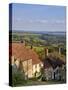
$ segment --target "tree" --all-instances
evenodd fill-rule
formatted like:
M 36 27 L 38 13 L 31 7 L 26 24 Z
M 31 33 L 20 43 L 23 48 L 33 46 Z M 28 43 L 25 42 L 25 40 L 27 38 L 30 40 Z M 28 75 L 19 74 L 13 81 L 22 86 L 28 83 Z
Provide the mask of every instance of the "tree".
M 24 72 L 23 74 L 20 70 L 21 69 L 17 69 L 16 65 L 13 65 L 12 68 L 12 86 L 23 85 L 26 83 Z

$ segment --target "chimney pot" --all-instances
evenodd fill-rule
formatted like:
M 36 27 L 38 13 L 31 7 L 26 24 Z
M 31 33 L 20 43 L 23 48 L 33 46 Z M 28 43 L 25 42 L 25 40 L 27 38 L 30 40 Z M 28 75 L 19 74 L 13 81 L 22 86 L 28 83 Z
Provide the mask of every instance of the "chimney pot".
M 48 56 L 48 48 L 46 48 L 45 51 L 45 55 Z
M 21 42 L 25 47 L 25 41 L 21 40 Z

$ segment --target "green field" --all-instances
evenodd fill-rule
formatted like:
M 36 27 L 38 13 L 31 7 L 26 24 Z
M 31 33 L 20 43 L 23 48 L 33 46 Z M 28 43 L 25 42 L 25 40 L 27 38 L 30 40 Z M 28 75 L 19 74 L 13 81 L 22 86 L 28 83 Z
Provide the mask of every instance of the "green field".
M 13 32 L 12 35 L 12 42 L 18 42 L 25 41 L 26 46 L 27 48 L 31 48 L 31 45 L 36 52 L 37 52 L 40 57 L 44 57 L 44 49 L 47 48 L 48 48 L 50 53 L 54 51 L 58 52 L 58 48 L 60 47 L 63 48 L 62 54 L 65 55 L 66 55 L 66 38 L 65 34 L 63 35 L 54 35 L 50 34 L 52 35 L 48 34 L 35 33 L 29 32 Z M 10 34 L 11 36 L 11 33 Z

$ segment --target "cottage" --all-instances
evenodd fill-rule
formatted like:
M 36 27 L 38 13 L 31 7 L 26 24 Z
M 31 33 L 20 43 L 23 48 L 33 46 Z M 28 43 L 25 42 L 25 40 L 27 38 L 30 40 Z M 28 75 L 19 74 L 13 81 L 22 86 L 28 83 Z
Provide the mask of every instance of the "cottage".
M 64 69 L 65 65 L 65 62 L 57 58 L 57 59 L 54 57 L 47 57 L 44 61 L 44 71 L 46 80 L 60 80 L 65 79 L 65 72 L 66 74 L 65 69 L 65 67 Z M 63 74 L 62 75 L 62 73 L 63 73 Z
M 40 70 L 43 65 L 43 64 L 36 53 L 32 48 L 27 48 L 24 43 L 20 42 L 22 43 L 10 43 L 9 48 L 10 59 L 10 63 L 12 66 L 15 65 L 18 67 L 16 68 L 21 68 L 21 71 L 25 73 L 25 77 L 30 78 L 34 77 L 36 72 L 37 73 L 41 72 L 40 71 Z M 35 75 L 37 76 L 38 74 Z
M 53 69 L 51 65 L 52 64 L 50 64 L 48 59 L 47 58 L 44 62 L 44 67 L 45 79 L 47 80 L 51 80 L 53 75 L 52 76 L 53 70 Z

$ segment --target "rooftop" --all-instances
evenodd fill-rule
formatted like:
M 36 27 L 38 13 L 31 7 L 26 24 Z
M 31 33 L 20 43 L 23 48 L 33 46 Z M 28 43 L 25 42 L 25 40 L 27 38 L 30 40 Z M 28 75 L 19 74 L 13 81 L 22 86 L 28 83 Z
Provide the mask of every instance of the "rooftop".
M 41 63 L 41 62 L 38 55 L 37 54 L 33 49 L 27 48 L 26 47 L 23 43 L 10 43 L 9 46 L 9 55 L 10 57 L 13 56 L 16 58 L 18 58 L 22 60 L 23 61 L 27 60 L 32 59 L 32 63 L 34 64 Z
M 61 66 L 66 63 L 62 60 L 58 58 L 52 57 L 47 57 L 44 61 L 44 68 L 51 68 L 49 67 L 56 68 L 58 65 L 60 67 Z

